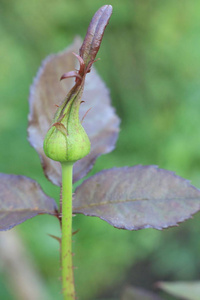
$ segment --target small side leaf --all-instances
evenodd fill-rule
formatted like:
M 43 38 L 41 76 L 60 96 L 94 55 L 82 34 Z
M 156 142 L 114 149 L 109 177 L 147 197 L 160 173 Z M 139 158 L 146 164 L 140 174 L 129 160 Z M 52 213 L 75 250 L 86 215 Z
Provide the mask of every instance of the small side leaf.
M 200 298 L 200 281 L 192 282 L 161 282 L 157 283 L 157 287 L 170 294 L 181 299 L 190 300 L 199 300 Z
M 39 214 L 57 214 L 57 206 L 54 200 L 46 195 L 44 193 L 41 188 L 37 182 L 31 179 L 24 176 L 16 175 L 12 175 L 4 174 L 0 173 L 0 230 L 7 230 Z
M 127 287 L 124 292 L 122 296 L 121 300 L 162 300 L 161 298 L 154 293 L 139 288 L 131 287 Z
M 175 226 L 189 218 L 195 213 L 200 210 L 200 191 L 194 187 L 186 180 L 176 175 L 172 172 L 152 166 L 143 166 L 139 165 L 132 167 L 116 168 L 100 172 L 83 182 L 77 189 L 75 193 L 75 199 L 73 203 L 73 209 L 74 213 L 82 213 L 86 215 L 99 217 L 117 228 L 131 230 L 136 230 L 146 228 L 154 228 L 160 230 L 171 226 Z

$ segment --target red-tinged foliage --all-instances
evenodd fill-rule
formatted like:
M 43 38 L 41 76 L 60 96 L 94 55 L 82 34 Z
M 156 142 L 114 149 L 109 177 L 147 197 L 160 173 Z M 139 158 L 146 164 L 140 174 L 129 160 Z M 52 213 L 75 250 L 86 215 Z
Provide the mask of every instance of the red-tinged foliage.
M 194 187 L 186 180 L 169 171 L 157 168 L 156 166 L 139 166 L 118 168 L 102 171 L 91 177 L 82 183 L 77 189 L 75 193 L 75 198 L 73 202 L 74 209 L 74 213 L 82 213 L 86 215 L 99 217 L 117 228 L 131 230 L 136 230 L 146 228 L 151 228 L 160 229 L 167 228 L 171 226 L 177 226 L 178 223 L 184 221 L 200 210 L 200 191 Z
M 40 214 L 46 214 L 57 215 L 57 206 L 54 200 L 46 195 L 42 190 L 38 183 L 31 179 L 24 176 L 16 175 L 0 174 L 0 230 L 7 230 L 23 222 L 28 219 Z

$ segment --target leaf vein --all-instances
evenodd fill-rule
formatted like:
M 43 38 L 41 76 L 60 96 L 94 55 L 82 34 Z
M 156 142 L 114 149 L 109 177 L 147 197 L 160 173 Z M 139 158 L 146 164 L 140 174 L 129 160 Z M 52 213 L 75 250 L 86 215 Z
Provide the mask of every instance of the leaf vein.
M 89 207 L 100 206 L 112 204 L 117 204 L 129 202 L 138 201 L 143 201 L 150 200 L 146 198 L 142 198 L 140 199 L 132 199 L 120 200 L 122 199 L 111 201 L 103 201 L 99 203 L 92 203 L 82 206 L 77 207 L 76 209 L 83 209 Z
M 132 199 L 120 200 L 122 199 L 111 201 L 104 201 L 97 203 L 90 203 L 86 205 L 82 206 L 74 207 L 74 209 L 82 209 L 97 206 L 109 205 L 114 204 L 118 204 L 130 202 L 139 201 L 151 201 L 150 199 L 146 198 L 135 198 L 137 199 Z M 152 199 L 152 201 L 168 201 L 172 200 L 174 201 L 178 200 L 178 201 L 182 200 L 186 201 L 191 200 L 200 200 L 197 197 L 193 198 L 184 198 L 184 199 L 182 197 L 178 198 L 174 198 L 156 199 Z

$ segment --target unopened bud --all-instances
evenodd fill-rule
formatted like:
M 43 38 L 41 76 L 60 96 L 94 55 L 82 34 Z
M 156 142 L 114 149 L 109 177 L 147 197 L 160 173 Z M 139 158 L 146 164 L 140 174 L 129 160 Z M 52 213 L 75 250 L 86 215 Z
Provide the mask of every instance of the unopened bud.
M 71 90 L 67 96 L 68 100 L 64 102 L 64 104 L 60 106 L 53 121 L 53 123 L 46 136 L 44 142 L 44 151 L 47 156 L 53 160 L 61 162 L 75 162 L 86 156 L 90 151 L 90 142 L 88 137 L 79 119 L 79 106 L 80 106 L 83 87 L 83 82 L 79 87 L 75 87 Z
M 75 84 L 68 94 L 66 98 L 58 109 L 51 126 L 44 140 L 44 151 L 47 156 L 53 160 L 61 162 L 75 162 L 90 153 L 90 141 L 79 119 L 79 107 L 82 101 L 81 100 L 86 74 L 90 72 L 91 67 L 94 62 L 100 46 L 105 29 L 112 13 L 112 5 L 105 5 L 97 11 L 92 19 L 82 46 L 79 51 L 80 55 L 74 54 L 77 58 L 80 64 L 80 68 L 79 71 L 71 71 L 62 75 L 61 80 L 67 78 L 75 77 Z

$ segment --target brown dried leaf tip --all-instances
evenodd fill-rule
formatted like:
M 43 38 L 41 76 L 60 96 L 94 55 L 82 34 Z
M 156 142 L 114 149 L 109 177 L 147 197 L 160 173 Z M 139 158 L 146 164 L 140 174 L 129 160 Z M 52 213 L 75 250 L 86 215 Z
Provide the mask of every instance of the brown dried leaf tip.
M 88 73 L 89 73 L 92 65 L 95 61 L 95 58 L 99 50 L 104 33 L 105 29 L 109 22 L 112 12 L 112 6 L 110 5 L 104 5 L 96 12 L 91 21 L 86 35 L 82 45 L 79 51 L 79 55 L 74 53 L 80 64 L 80 69 L 77 71 L 71 71 L 66 73 L 62 75 L 60 80 L 68 78 L 75 77 L 77 82 L 75 83 L 80 84 L 84 76 Z

